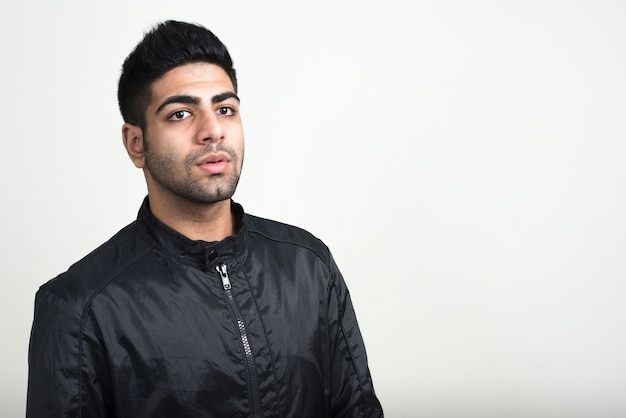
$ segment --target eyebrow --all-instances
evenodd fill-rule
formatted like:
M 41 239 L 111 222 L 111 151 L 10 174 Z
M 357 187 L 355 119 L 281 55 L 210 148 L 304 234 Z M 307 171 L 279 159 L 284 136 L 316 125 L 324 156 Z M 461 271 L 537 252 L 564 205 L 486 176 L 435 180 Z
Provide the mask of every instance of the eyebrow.
M 171 104 L 191 104 L 196 105 L 200 104 L 201 100 L 198 96 L 182 95 L 175 95 L 168 98 L 162 102 L 156 110 L 155 114 L 159 113 L 167 106 Z M 233 92 L 226 92 L 215 95 L 211 99 L 211 103 L 216 104 L 224 101 L 230 98 L 235 98 L 239 103 L 240 101 L 239 97 Z

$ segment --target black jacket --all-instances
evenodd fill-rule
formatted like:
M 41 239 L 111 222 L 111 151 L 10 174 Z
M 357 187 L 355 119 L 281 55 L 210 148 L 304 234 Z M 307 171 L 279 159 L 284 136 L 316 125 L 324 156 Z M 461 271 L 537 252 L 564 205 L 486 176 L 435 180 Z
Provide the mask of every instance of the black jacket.
M 238 234 L 216 243 L 192 241 L 161 223 L 150 212 L 147 199 L 139 212 L 138 219 L 64 273 L 41 287 L 37 294 L 30 345 L 27 414 L 28 418 L 57 417 L 195 417 L 382 417 L 382 409 L 374 393 L 362 339 L 347 288 L 326 246 L 304 230 L 245 214 L 239 204 L 231 204 L 242 225 Z

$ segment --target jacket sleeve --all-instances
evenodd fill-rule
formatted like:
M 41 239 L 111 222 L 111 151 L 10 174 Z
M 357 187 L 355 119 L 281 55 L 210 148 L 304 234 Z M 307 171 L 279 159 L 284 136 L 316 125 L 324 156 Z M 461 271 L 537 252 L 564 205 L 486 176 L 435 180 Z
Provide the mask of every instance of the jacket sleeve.
M 83 313 L 77 311 L 62 298 L 41 288 L 35 297 L 35 310 L 28 357 L 29 366 L 27 402 L 27 418 L 75 417 L 88 418 L 115 417 L 114 413 L 111 409 L 110 395 L 107 375 L 104 350 L 83 317 Z
M 375 394 L 368 366 L 366 351 L 346 284 L 332 257 L 330 267 L 332 288 L 330 292 L 329 309 L 329 321 L 331 356 L 331 409 L 333 417 L 384 417 L 381 405 Z

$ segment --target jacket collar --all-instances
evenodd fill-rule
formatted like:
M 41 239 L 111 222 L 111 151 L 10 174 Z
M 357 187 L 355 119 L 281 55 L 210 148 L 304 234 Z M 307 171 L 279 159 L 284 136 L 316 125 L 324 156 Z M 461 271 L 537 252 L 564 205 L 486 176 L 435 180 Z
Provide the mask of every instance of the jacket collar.
M 239 226 L 239 230 L 236 235 L 228 237 L 220 241 L 210 242 L 199 240 L 191 240 L 158 220 L 151 212 L 147 195 L 138 213 L 137 222 L 147 235 L 155 242 L 156 246 L 182 262 L 189 262 L 203 266 L 210 269 L 218 262 L 226 262 L 238 265 L 244 255 L 247 238 L 247 220 L 242 206 L 231 200 L 231 211 L 234 215 Z

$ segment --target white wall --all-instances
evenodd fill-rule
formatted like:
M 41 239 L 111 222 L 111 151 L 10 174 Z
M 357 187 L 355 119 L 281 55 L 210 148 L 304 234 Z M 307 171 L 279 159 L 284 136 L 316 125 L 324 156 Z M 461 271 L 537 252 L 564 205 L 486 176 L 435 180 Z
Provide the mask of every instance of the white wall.
M 121 61 L 153 22 L 169 18 L 197 21 L 211 28 L 229 47 L 239 72 L 247 150 L 244 177 L 236 197 L 249 212 L 303 226 L 330 244 L 351 289 L 367 345 L 376 388 L 389 417 L 626 417 L 626 163 L 626 3 L 617 1 L 295 1 L 221 2 L 214 1 L 88 2 L 2 2 L 0 17 L 1 75 L 1 142 L 0 187 L 2 191 L 0 323 L 2 327 L 0 399 L 1 417 L 24 416 L 27 349 L 34 294 L 39 285 L 61 272 L 134 218 L 145 191 L 142 174 L 133 167 L 122 149 L 115 91 Z

